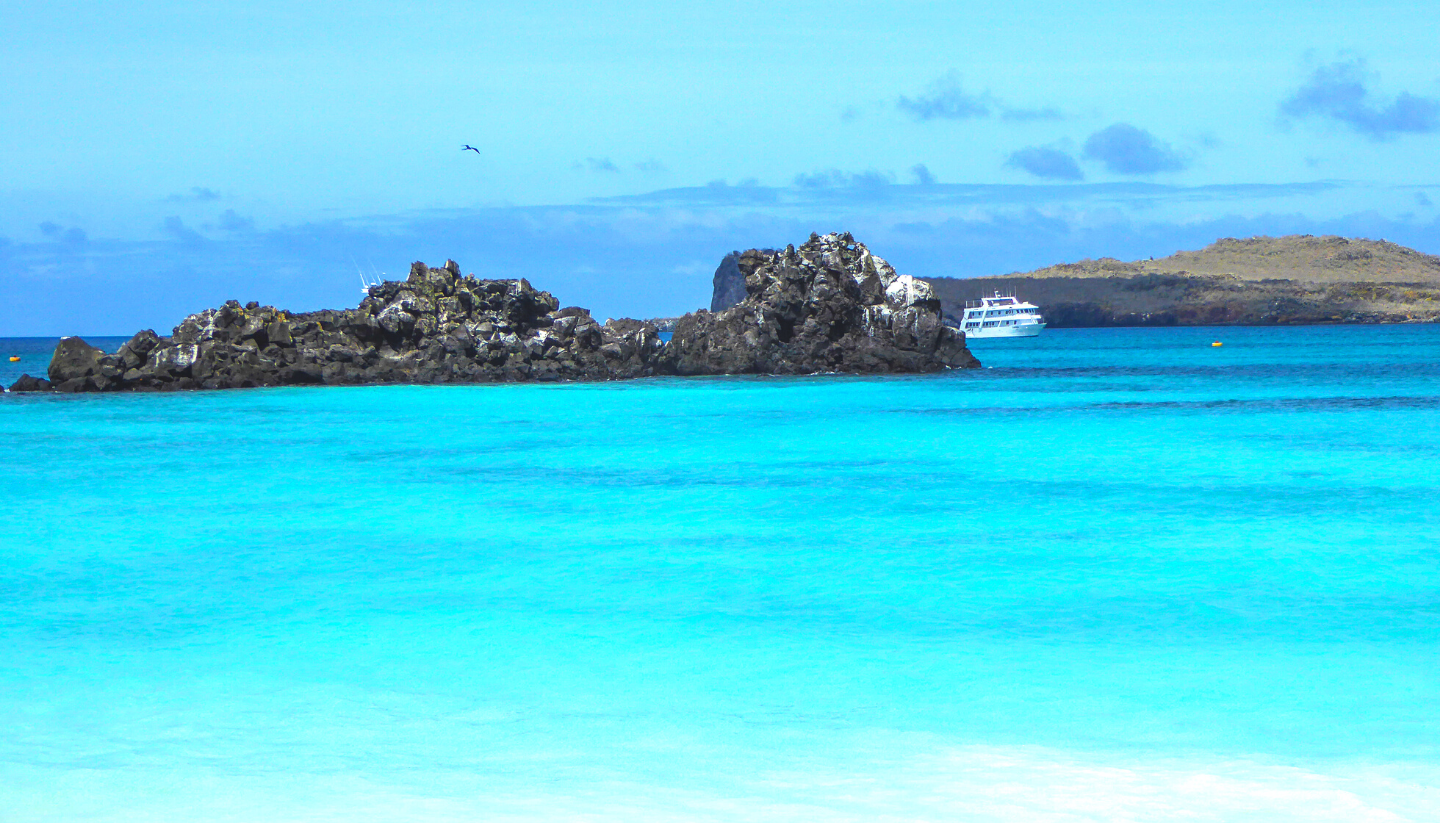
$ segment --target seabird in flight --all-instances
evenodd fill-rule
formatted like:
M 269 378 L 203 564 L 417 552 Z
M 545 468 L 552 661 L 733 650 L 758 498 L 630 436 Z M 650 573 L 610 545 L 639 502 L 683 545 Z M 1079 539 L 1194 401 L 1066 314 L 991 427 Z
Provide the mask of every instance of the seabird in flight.
M 466 150 L 473 151 L 477 153 L 477 155 L 480 154 L 479 150 L 472 146 L 467 144 L 463 146 L 462 151 Z

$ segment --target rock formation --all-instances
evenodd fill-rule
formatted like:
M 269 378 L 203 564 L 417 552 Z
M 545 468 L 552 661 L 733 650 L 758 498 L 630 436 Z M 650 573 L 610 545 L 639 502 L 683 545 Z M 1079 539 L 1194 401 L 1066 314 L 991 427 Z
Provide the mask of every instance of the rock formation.
M 741 302 L 746 296 L 745 275 L 740 272 L 738 262 L 742 254 L 740 251 L 732 251 L 724 257 L 714 273 L 712 284 L 712 298 L 710 308 L 710 312 L 720 312 Z
M 980 365 L 966 348 L 963 334 L 942 322 L 939 301 L 925 282 L 895 272 L 891 266 L 847 234 L 814 235 L 799 249 L 791 246 L 779 252 L 745 251 L 736 260 L 737 271 L 744 276 L 746 296 L 739 304 L 719 312 L 699 311 L 678 320 L 672 340 L 658 355 L 666 369 L 682 375 L 735 374 L 805 374 L 827 372 L 878 373 L 929 372 Z
M 667 346 L 651 322 L 623 319 L 597 323 L 584 308 L 559 308 L 557 299 L 522 280 L 481 280 L 462 276 L 454 260 L 437 269 L 415 262 L 407 280 L 374 285 L 357 308 L 296 314 L 236 301 L 186 317 L 168 338 L 143 330 L 110 355 L 73 336 L 57 344 L 46 381 L 23 375 L 12 391 L 102 392 L 234 388 L 304 384 L 455 383 L 623 379 L 663 374 L 768 374 L 928 372 L 979 365 L 965 348 L 963 335 L 941 322 L 940 305 L 925 283 L 900 274 L 846 234 L 830 234 L 780 252 L 747 251 L 736 259 L 747 293 L 739 304 L 718 314 L 704 311 L 681 318 Z
M 36 392 L 51 391 L 52 385 L 47 379 L 36 378 L 26 374 L 22 374 L 8 390 L 12 392 Z
M 143 330 L 110 356 L 74 337 L 60 341 L 49 368 L 50 383 L 60 392 L 250 387 L 299 384 L 419 383 L 596 380 L 638 377 L 654 373 L 651 364 L 661 344 L 654 326 L 631 320 L 612 321 L 601 327 L 584 308 L 559 308 L 555 298 L 523 281 L 497 281 L 461 277 L 453 260 L 440 269 L 415 262 L 407 281 L 374 285 L 357 309 L 296 314 L 236 301 L 187 317 L 168 339 Z

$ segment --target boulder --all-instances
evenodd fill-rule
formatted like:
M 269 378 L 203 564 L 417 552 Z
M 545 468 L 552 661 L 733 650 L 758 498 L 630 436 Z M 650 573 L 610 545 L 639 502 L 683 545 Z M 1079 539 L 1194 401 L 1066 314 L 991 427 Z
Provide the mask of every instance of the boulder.
M 117 353 L 126 370 L 136 368 L 146 362 L 150 353 L 160 343 L 160 339 L 153 330 L 146 329 L 138 333 L 123 345 Z
M 48 380 L 40 378 L 36 378 L 26 374 L 22 374 L 9 388 L 9 392 L 37 392 L 50 391 L 52 387 L 52 383 Z
M 100 370 L 100 360 L 104 355 L 103 351 L 90 345 L 78 337 L 66 337 L 61 340 L 57 346 L 48 367 L 48 379 L 58 390 L 78 391 L 88 378 L 98 375 Z M 72 387 L 67 390 L 64 386 Z

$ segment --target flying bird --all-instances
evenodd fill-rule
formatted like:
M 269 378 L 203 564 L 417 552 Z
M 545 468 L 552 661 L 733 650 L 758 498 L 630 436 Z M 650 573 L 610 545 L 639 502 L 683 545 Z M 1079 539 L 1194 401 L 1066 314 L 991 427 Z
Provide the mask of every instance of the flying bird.
M 477 153 L 477 155 L 480 154 L 479 150 L 472 146 L 467 144 L 463 146 L 462 151 L 466 150 L 473 151 Z

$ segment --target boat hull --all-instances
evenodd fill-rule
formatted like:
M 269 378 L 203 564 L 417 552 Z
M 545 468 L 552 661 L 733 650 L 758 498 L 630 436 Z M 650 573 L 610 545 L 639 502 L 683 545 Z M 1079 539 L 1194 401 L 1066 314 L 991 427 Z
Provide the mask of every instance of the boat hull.
M 965 332 L 966 340 L 994 338 L 1017 338 L 1037 336 L 1045 327 L 1046 323 L 1035 323 L 1022 325 L 976 329 Z

